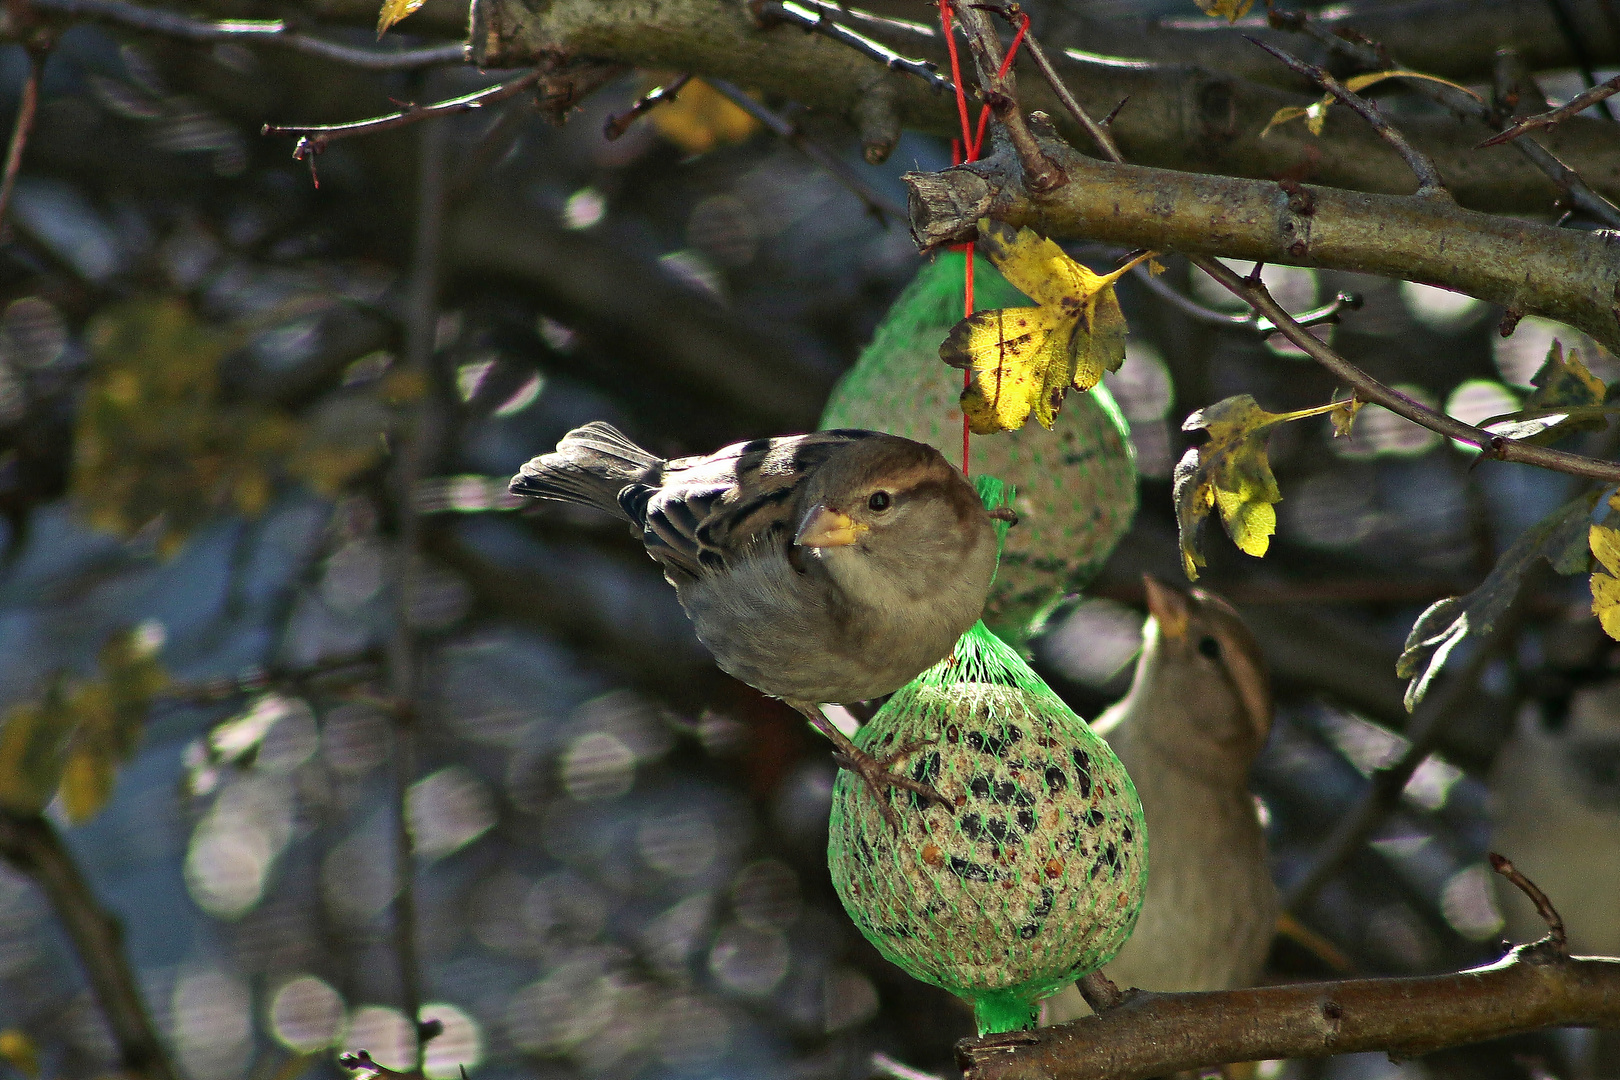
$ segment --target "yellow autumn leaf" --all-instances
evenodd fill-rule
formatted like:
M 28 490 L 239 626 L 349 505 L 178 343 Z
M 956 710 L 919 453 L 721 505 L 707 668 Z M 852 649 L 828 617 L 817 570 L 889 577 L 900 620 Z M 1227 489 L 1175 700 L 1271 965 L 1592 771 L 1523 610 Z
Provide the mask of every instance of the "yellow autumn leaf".
M 1330 92 L 1308 107 L 1290 106 L 1277 109 L 1259 134 L 1264 139 L 1274 127 L 1297 118 L 1305 116 L 1307 127 L 1313 136 L 1321 136 L 1328 111 L 1336 100 Z M 1436 76 L 1405 69 L 1391 69 L 1354 76 L 1343 80 L 1343 86 L 1355 94 L 1379 82 L 1393 78 L 1411 78 L 1440 83 L 1468 94 L 1478 100 L 1480 96 L 1468 88 Z
M 982 219 L 978 224 L 981 249 L 1006 279 L 1036 302 L 1036 306 L 980 311 L 956 324 L 938 350 L 944 363 L 970 371 L 973 379 L 960 400 L 972 432 L 986 434 L 1021 428 L 1032 412 L 1043 427 L 1051 428 L 1068 389 L 1087 391 L 1124 362 L 1127 327 L 1112 286 L 1124 273 L 1153 254 L 1148 252 L 1106 275 L 1098 275 L 1068 256 L 1057 244 L 1025 227 L 1016 231 L 1003 223 Z
M 37 1078 L 40 1074 L 40 1070 L 37 1047 L 31 1038 L 19 1029 L 9 1028 L 0 1032 L 0 1061 L 4 1061 L 30 1078 Z
M 1282 497 L 1267 457 L 1267 442 L 1271 429 L 1281 423 L 1350 409 L 1348 402 L 1338 401 L 1320 407 L 1279 414 L 1264 411 L 1250 394 L 1225 399 L 1190 415 L 1182 426 L 1184 430 L 1207 430 L 1209 437 L 1205 444 L 1189 449 L 1174 469 L 1174 500 L 1185 570 L 1190 581 L 1198 578 L 1197 568 L 1206 565 L 1196 539 L 1209 510 L 1216 508 L 1229 535 L 1240 550 L 1257 557 L 1265 555 L 1276 524 L 1275 505 Z
M 1606 526 L 1593 524 L 1589 528 L 1589 549 L 1601 568 L 1591 573 L 1592 612 L 1597 616 L 1604 631 L 1612 638 L 1620 641 L 1620 530 Z
M 426 0 L 384 0 L 379 13 L 377 32 L 379 38 L 391 27 L 419 9 Z
M 1248 13 L 1253 4 L 1253 0 L 1194 0 L 1198 7 L 1207 15 L 1226 18 L 1230 23 L 1234 23 Z
M 647 114 L 647 119 L 662 136 L 689 154 L 695 155 L 705 153 L 720 145 L 744 142 L 760 128 L 759 121 L 703 80 L 692 77 L 675 98 L 660 105 Z M 648 86 L 656 85 L 660 80 L 653 80 Z

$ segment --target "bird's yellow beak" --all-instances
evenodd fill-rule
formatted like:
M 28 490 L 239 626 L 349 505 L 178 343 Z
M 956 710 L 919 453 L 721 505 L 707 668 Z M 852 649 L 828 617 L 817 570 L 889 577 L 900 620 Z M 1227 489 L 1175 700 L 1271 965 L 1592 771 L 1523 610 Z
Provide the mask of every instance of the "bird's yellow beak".
M 847 515 L 818 504 L 811 509 L 805 517 L 794 539 L 795 545 L 813 548 L 847 546 L 855 544 L 861 534 L 869 529 L 868 525 L 856 523 Z

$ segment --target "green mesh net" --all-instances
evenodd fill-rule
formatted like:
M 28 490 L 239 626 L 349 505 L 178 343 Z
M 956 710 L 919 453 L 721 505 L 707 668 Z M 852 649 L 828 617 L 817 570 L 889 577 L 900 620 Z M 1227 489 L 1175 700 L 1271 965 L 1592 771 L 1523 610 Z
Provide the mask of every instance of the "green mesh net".
M 1051 432 L 1032 421 L 1020 430 L 972 440 L 970 471 L 1002 478 L 1017 485 L 1020 525 L 1009 535 L 998 578 L 985 613 L 985 622 L 1006 640 L 1020 646 L 1066 593 L 1076 592 L 1091 579 L 1129 527 L 1137 507 L 1137 481 L 1126 423 L 1105 387 L 1069 396 Z M 960 372 L 941 363 L 937 349 L 951 327 L 961 319 L 965 259 L 961 252 L 947 252 L 926 264 L 892 307 L 868 347 L 834 391 L 822 419 L 822 426 L 880 430 L 932 444 L 955 463 L 961 454 Z M 1026 306 L 1029 301 L 982 258 L 974 264 L 978 307 Z
M 901 823 L 898 832 L 887 823 L 870 787 L 843 771 L 835 784 L 828 858 L 834 884 L 852 921 L 886 958 L 920 980 L 940 986 L 972 1003 L 980 1034 L 1032 1026 L 1036 1002 L 1112 959 L 1133 930 L 1146 884 L 1147 837 L 1137 792 L 1116 756 L 1010 647 L 980 623 L 962 637 L 951 655 L 896 692 L 854 739 L 860 748 L 881 757 L 903 746 L 917 746 L 904 767 L 954 805 L 949 810 L 913 793 L 891 792 Z M 988 506 L 1004 505 L 998 480 L 977 478 Z

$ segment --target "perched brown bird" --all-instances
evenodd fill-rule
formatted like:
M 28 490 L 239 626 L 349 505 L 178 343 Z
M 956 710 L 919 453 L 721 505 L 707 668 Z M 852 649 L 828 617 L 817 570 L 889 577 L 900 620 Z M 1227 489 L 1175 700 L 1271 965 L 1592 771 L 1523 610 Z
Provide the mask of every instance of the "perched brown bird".
M 1266 669 L 1253 636 L 1227 601 L 1199 589 L 1186 593 L 1144 576 L 1150 617 L 1144 625 L 1141 655 L 1129 695 L 1108 709 L 1092 726 L 1115 750 L 1138 790 L 1147 823 L 1149 873 L 1145 899 L 1134 934 L 1104 972 L 1119 986 L 1158 991 L 1216 990 L 1250 986 L 1260 974 L 1276 927 L 1278 905 L 1256 806 L 1248 790 L 1248 772 L 1270 733 L 1272 706 Z M 1071 986 L 1045 1003 L 1044 1022 L 1057 1024 L 1089 1013 L 1077 990 Z
M 697 632 L 724 671 L 797 709 L 836 745 L 839 764 L 856 772 L 878 792 L 896 786 L 938 799 L 929 787 L 888 768 L 916 747 L 902 747 L 881 760 L 862 752 L 824 716 L 819 704 L 857 702 L 890 693 L 945 656 L 981 615 L 997 559 L 995 528 L 973 487 L 931 446 L 871 431 L 839 430 L 737 443 L 705 457 L 660 460 L 605 423 L 594 422 L 568 433 L 554 452 L 531 459 L 510 483 L 513 494 L 592 506 L 629 520 L 673 587 Z

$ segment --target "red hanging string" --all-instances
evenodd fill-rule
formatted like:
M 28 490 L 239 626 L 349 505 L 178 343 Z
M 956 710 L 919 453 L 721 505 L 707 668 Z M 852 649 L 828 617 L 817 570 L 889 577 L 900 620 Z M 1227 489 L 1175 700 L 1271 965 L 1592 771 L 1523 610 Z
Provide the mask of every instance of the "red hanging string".
M 970 130 L 969 111 L 963 84 L 958 50 L 952 30 L 950 0 L 938 0 L 942 31 L 946 42 L 962 131 L 961 139 L 952 139 L 953 166 L 978 159 L 986 132 L 990 111 L 989 105 L 982 106 L 975 132 Z M 975 313 L 973 244 L 969 243 L 956 247 L 965 254 L 964 297 L 964 317 L 969 317 Z M 1019 12 L 1020 24 L 998 70 L 997 79 L 1004 78 L 1010 69 L 1031 22 L 1027 13 Z M 970 426 L 964 409 L 962 421 L 962 471 L 965 476 L 969 473 L 970 440 Z M 971 386 L 971 370 L 964 371 L 964 391 Z

